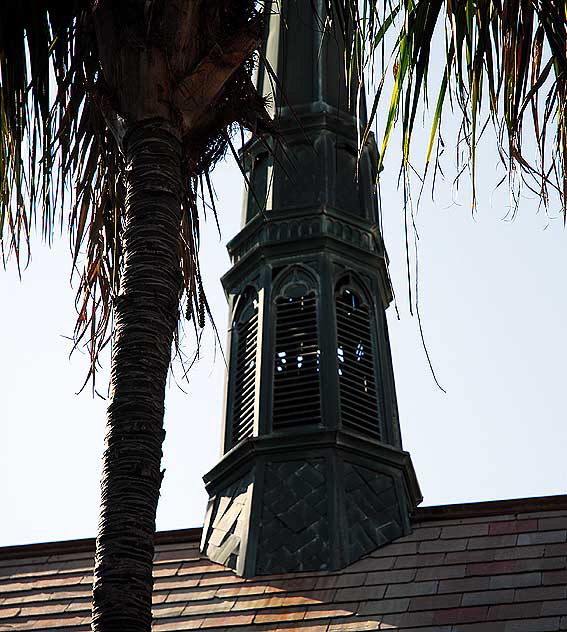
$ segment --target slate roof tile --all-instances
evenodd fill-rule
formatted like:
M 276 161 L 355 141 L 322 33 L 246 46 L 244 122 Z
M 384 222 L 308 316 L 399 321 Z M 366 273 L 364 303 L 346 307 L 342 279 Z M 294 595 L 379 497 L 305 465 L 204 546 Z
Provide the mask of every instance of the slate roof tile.
M 562 516 L 540 518 L 538 521 L 538 531 L 554 530 L 567 529 L 567 515 L 560 515 Z
M 358 615 L 381 615 L 393 613 L 402 613 L 408 610 L 411 599 L 409 598 L 398 598 L 394 599 L 383 599 L 376 601 L 373 600 L 361 603 L 358 609 Z
M 357 611 L 358 607 L 358 603 L 349 603 L 336 605 L 331 604 L 314 606 L 306 610 L 304 617 L 305 620 L 315 619 L 341 617 L 348 616 Z
M 451 632 L 454 628 L 451 626 L 425 626 L 427 627 L 411 628 L 405 628 L 403 632 Z M 379 629 L 398 629 L 394 626 L 390 626 L 388 627 L 384 626 Z
M 393 584 L 388 586 L 386 592 L 386 597 L 402 597 L 407 596 L 428 595 L 436 593 L 440 583 L 436 581 L 427 581 L 425 582 L 413 582 L 405 584 Z
M 335 577 L 335 586 L 338 588 L 350 587 L 361 586 L 366 582 L 368 575 L 367 573 L 354 573 L 346 574 Z
M 502 604 L 489 606 L 489 619 L 494 620 L 505 619 L 503 620 L 516 619 L 525 619 L 536 618 L 542 614 L 542 602 L 528 602 L 524 603 Z M 562 614 L 560 613 L 549 613 L 552 614 Z
M 567 599 L 567 586 L 556 585 L 558 586 L 548 586 L 516 589 L 514 592 L 514 601 L 542 601 L 558 599 Z
M 155 618 L 170 617 L 174 616 L 178 616 L 182 615 L 186 605 L 174 606 L 170 604 L 160 604 L 158 605 L 154 605 L 153 612 L 154 619 Z
M 39 617 L 34 617 L 18 616 L 16 628 L 14 619 L 4 619 L 0 624 L 0 632 L 14 632 L 14 630 L 20 630 L 24 631 L 33 630 L 38 630 L 69 627 L 80 625 L 88 625 L 91 616 L 87 617 L 73 614 L 69 615 L 63 613 L 55 616 L 51 615 Z
M 564 530 L 552 531 L 544 531 L 532 533 L 519 534 L 517 544 L 520 546 L 531 544 L 533 544 L 564 543 L 567 539 L 567 530 L 563 529 Z
M 567 584 L 567 571 L 549 571 L 543 573 L 543 579 L 542 581 L 543 585 L 563 585 Z
M 546 601 L 541 604 L 542 605 L 541 614 L 545 616 L 548 615 L 567 615 L 567 600 L 565 599 L 554 601 Z
M 170 591 L 165 597 L 164 601 L 168 603 L 175 602 L 183 602 L 185 603 L 197 600 L 205 600 L 214 598 L 216 596 L 220 597 L 225 595 L 218 595 L 218 589 L 214 587 L 210 589 L 203 589 L 199 587 L 194 587 L 196 588 L 186 590 L 178 589 Z
M 515 597 L 515 589 L 501 589 L 499 590 L 495 590 L 471 592 L 462 593 L 462 606 L 487 605 L 508 603 L 514 601 Z
M 155 632 L 171 632 L 179 630 L 185 631 L 194 630 L 198 630 L 204 620 L 203 618 L 189 620 L 186 618 L 176 618 L 178 619 L 162 620 L 153 621 L 152 630 Z
M 488 577 L 470 577 L 466 578 L 459 578 L 443 580 L 440 580 L 438 589 L 439 593 L 461 593 L 469 591 L 485 590 L 489 588 L 490 578 Z
M 567 543 L 553 543 L 545 545 L 544 554 L 545 557 L 561 556 L 567 555 Z
M 473 563 L 466 565 L 466 576 L 495 575 L 513 573 L 518 570 L 518 560 L 501 560 L 499 561 Z M 539 559 L 534 561 L 537 565 Z
M 317 589 L 329 589 L 334 588 L 338 585 L 338 581 L 344 576 L 331 575 L 330 573 L 329 575 L 317 578 L 317 581 L 315 587 Z
M 418 550 L 419 553 L 432 553 L 461 551 L 466 550 L 469 540 L 465 538 L 461 539 L 427 540 L 420 543 Z
M 386 586 L 364 586 L 362 587 L 338 589 L 335 598 L 337 602 L 356 601 L 379 600 L 384 597 L 386 590 Z
M 0 568 L 7 566 L 18 566 L 22 568 L 32 565 L 39 564 L 44 564 L 49 558 L 48 554 L 47 555 L 39 556 L 27 557 L 23 556 L 14 558 L 15 557 L 9 557 L 5 559 L 0 559 Z
M 511 520 L 499 522 L 494 522 L 489 525 L 489 535 L 493 535 L 512 534 L 524 532 L 535 531 L 538 529 L 538 523 L 537 519 L 531 519 L 529 520 Z
M 302 622 L 298 623 L 294 622 L 287 622 L 281 626 L 279 625 L 274 629 L 277 631 L 284 630 L 287 632 L 326 632 L 328 628 L 329 621 L 324 621 L 326 622 L 318 623 Z
M 210 616 L 203 620 L 200 629 L 222 626 L 226 626 L 247 625 L 251 624 L 254 619 L 254 614 L 226 614 L 217 616 L 215 615 Z
M 368 621 L 350 621 L 346 620 L 344 621 L 331 623 L 328 628 L 328 632 L 360 632 L 368 630 L 375 630 L 380 629 L 380 624 L 375 621 L 370 620 Z
M 183 614 L 188 616 L 195 615 L 202 615 L 223 612 L 227 612 L 232 609 L 236 602 L 235 600 L 219 599 L 209 599 L 211 600 L 206 600 L 194 602 L 190 602 L 182 606 Z
M 66 608 L 65 612 L 82 611 L 91 611 L 91 598 L 89 590 L 88 597 L 84 597 L 80 599 L 73 599 Z
M 462 595 L 458 593 L 459 594 L 451 594 L 422 596 L 411 598 L 408 611 L 435 610 L 460 607 L 461 603 Z
M 155 564 L 153 574 L 154 578 L 159 577 L 168 577 L 177 575 L 178 572 L 181 566 L 181 562 L 172 562 L 174 563 L 159 564 Z
M 211 573 L 203 575 L 199 582 L 199 586 L 223 586 L 227 584 L 234 583 L 239 583 L 241 579 L 233 574 L 230 570 L 219 573 Z
M 396 629 L 408 627 L 425 626 L 431 626 L 434 622 L 435 611 L 423 611 L 421 612 L 408 612 L 400 614 L 385 614 L 381 620 L 381 625 L 388 624 Z
M 397 557 L 407 555 L 412 555 L 416 554 L 418 550 L 419 542 L 416 541 L 412 542 L 394 542 L 388 545 L 388 551 L 383 547 L 377 550 L 371 554 L 371 557 Z
M 533 546 L 496 548 L 478 549 L 458 552 L 446 553 L 445 563 L 476 562 L 498 560 L 535 558 L 543 556 L 545 549 L 544 545 Z
M 343 573 L 347 575 L 354 572 L 363 572 L 369 570 L 386 570 L 392 568 L 397 558 L 394 554 L 387 557 L 380 557 L 373 553 L 368 556 L 361 559 L 344 569 Z M 417 543 L 411 543 L 415 550 L 413 552 L 417 552 Z
M 562 508 L 560 509 L 552 509 L 546 510 L 530 511 L 525 513 L 525 518 L 539 518 L 562 517 L 567 517 L 567 508 Z M 562 498 L 560 497 L 554 497 L 557 498 Z
M 261 583 L 252 583 L 248 584 L 238 584 L 230 585 L 227 587 L 223 587 L 219 588 L 214 591 L 217 597 L 225 597 L 251 595 L 261 595 L 266 592 L 267 586 Z
M 398 539 L 398 542 L 409 542 L 414 541 L 423 542 L 427 540 L 438 539 L 441 534 L 441 526 L 420 526 L 415 528 L 412 533 L 408 535 Z
M 394 568 L 417 568 L 431 566 L 437 566 L 445 563 L 445 553 L 422 553 L 419 555 L 409 555 L 397 557 L 394 563 Z
M 525 587 L 532 586 L 539 586 L 542 581 L 542 573 L 538 572 L 532 573 L 525 573 L 510 575 L 497 575 L 490 577 L 490 589 Z
M 433 623 L 438 624 L 453 624 L 482 622 L 488 619 L 489 610 L 487 606 L 471 606 L 473 607 L 451 608 L 453 609 L 437 610 L 434 614 L 433 619 Z
M 491 535 L 484 537 L 476 537 L 469 540 L 467 549 L 471 550 L 482 549 L 498 548 L 511 547 L 515 546 L 517 542 L 517 534 L 507 534 L 505 535 Z
M 452 539 L 467 538 L 477 536 L 484 536 L 489 534 L 489 524 L 484 522 L 482 523 L 478 523 L 463 525 L 446 526 L 441 529 L 440 537 L 443 539 Z
M 481 523 L 489 523 L 497 521 L 508 521 L 517 519 L 516 513 L 499 513 L 487 516 L 484 512 L 480 511 L 477 515 L 465 518 L 456 518 L 446 514 L 442 520 L 441 518 L 434 520 L 428 519 L 426 524 L 429 526 L 438 526 L 445 527 L 449 524 L 454 526 L 461 525 L 467 525 Z M 545 517 L 551 514 L 544 512 Z
M 533 632 L 567 630 L 567 509 L 556 509 L 560 502 L 554 497 L 548 510 L 531 510 L 530 501 L 503 501 L 501 515 L 497 515 L 498 503 L 430 508 L 415 513 L 413 533 L 374 552 L 337 573 L 316 572 L 241 579 L 229 570 L 202 557 L 198 551 L 199 530 L 159 534 L 155 559 L 154 632 L 209 630 L 213 632 L 256 632 L 286 630 L 290 632 L 351 632 L 367 630 L 399 630 L 405 632 Z M 0 632 L 22 632 L 40 630 L 51 632 L 85 632 L 89 629 L 91 568 L 94 541 L 80 541 L 0 549 Z M 547 499 L 540 499 L 535 506 L 546 507 Z
M 504 629 L 504 632 L 554 632 L 560 629 L 560 620 L 557 616 L 552 618 L 541 618 L 506 622 Z
M 296 620 L 301 620 L 305 618 L 306 608 L 284 608 L 276 609 L 264 608 L 254 616 L 254 623 L 279 623 L 283 621 Z
M 464 564 L 454 564 L 452 565 L 447 563 L 447 558 L 445 558 L 446 565 L 442 566 L 438 566 L 422 568 L 417 569 L 415 579 L 416 581 L 420 581 L 440 579 L 456 578 L 464 576 L 467 568 Z
M 154 590 L 173 590 L 181 587 L 182 589 L 191 587 L 198 586 L 201 580 L 202 575 L 186 576 L 181 577 L 179 575 L 171 577 L 157 577 L 154 584 Z
M 406 583 L 414 580 L 416 576 L 416 569 L 410 568 L 402 569 L 387 571 L 372 572 L 368 573 L 364 582 L 366 585 L 378 584 L 382 585 L 387 584 Z

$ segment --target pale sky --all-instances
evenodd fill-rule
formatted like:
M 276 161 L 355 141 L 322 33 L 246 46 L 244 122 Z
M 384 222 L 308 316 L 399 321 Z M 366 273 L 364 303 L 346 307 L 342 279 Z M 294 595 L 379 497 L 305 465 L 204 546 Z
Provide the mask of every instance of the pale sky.
M 391 305 L 388 314 L 404 448 L 410 451 L 427 505 L 565 493 L 567 485 L 565 404 L 567 356 L 566 236 L 562 219 L 547 217 L 534 199 L 523 198 L 515 221 L 503 220 L 508 210 L 506 189 L 494 190 L 500 176 L 495 148 L 489 141 L 479 156 L 479 207 L 472 217 L 468 186 L 455 194 L 450 181 L 440 186 L 434 202 L 425 194 L 416 222 L 419 233 L 419 297 L 425 339 L 439 380 L 448 393 L 441 393 L 432 379 L 420 339 L 417 319 L 408 314 L 402 205 L 402 195 L 396 188 L 397 158 L 395 151 L 388 155 L 382 181 L 384 232 L 400 317 Z M 50 251 L 36 241 L 31 264 L 19 282 L 14 265 L 0 273 L 2 422 L 0 429 L 0 507 L 0 546 L 95 536 L 98 522 L 98 485 L 106 403 L 86 390 L 77 396 L 87 369 L 86 358 L 77 352 L 69 359 L 74 318 L 74 290 L 69 286 L 70 259 L 65 236 Z M 207 497 L 200 477 L 219 459 L 225 365 L 208 327 L 199 361 L 183 383 L 180 364 L 174 363 L 174 374 L 185 393 L 170 379 L 166 402 L 164 458 L 165 475 L 158 513 L 158 530 L 201 526 Z M 220 240 L 213 221 L 207 221 L 201 250 L 206 287 L 223 346 L 227 323 L 226 306 L 219 279 L 230 265 L 223 245 L 239 230 L 242 184 L 238 168 L 230 161 L 219 165 L 214 175 L 223 234 Z M 106 393 L 108 358 L 99 376 L 99 391 Z M 445 161 L 449 176 L 455 175 L 450 146 Z M 445 139 L 456 135 L 449 125 Z M 426 135 L 420 134 L 415 144 L 424 143 Z

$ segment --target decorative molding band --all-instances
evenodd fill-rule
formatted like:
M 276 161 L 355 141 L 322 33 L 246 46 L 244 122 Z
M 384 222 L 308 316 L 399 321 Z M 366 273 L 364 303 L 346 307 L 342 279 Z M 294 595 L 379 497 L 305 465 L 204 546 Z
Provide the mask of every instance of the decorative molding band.
M 356 226 L 351 222 L 337 219 L 326 214 L 321 214 L 302 217 L 284 218 L 280 220 L 270 219 L 263 221 L 254 233 L 241 241 L 236 239 L 229 243 L 227 247 L 234 265 L 256 246 L 287 242 L 304 242 L 315 238 L 328 237 L 349 245 L 374 255 L 383 256 L 382 242 L 376 230 L 370 228 L 364 229 Z

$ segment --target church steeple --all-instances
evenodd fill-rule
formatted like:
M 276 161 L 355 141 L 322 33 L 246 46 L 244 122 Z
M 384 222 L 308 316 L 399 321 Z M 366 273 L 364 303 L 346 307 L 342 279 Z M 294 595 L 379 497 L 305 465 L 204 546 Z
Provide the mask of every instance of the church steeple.
M 223 280 L 228 299 L 231 319 L 222 460 L 204 477 L 210 495 L 201 548 L 210 558 L 248 576 L 286 571 L 327 570 L 343 567 L 368 552 L 409 531 L 409 513 L 422 500 L 409 455 L 402 449 L 385 312 L 391 298 L 387 279 L 385 253 L 377 224 L 377 206 L 373 186 L 377 151 L 370 139 L 357 163 L 358 142 L 365 115 L 363 94 L 347 93 L 343 49 L 331 31 L 323 32 L 328 17 L 324 0 L 281 0 L 274 2 L 264 44 L 266 58 L 278 79 L 274 82 L 265 68 L 258 70 L 258 87 L 270 95 L 280 134 L 269 150 L 262 140 L 251 141 L 242 151 L 251 185 L 244 197 L 243 228 L 228 246 L 233 265 Z

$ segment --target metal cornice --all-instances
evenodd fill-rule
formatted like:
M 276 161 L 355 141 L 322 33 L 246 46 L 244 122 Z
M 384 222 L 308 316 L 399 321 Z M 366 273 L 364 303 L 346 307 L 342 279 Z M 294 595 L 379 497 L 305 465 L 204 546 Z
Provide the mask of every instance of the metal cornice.
M 281 454 L 292 454 L 296 456 L 308 451 L 319 451 L 331 448 L 371 461 L 378 470 L 383 466 L 402 471 L 414 507 L 421 503 L 423 499 L 409 452 L 401 451 L 375 440 L 360 436 L 345 430 L 339 430 L 311 429 L 290 434 L 282 432 L 265 436 L 250 438 L 242 442 L 225 454 L 219 463 L 203 477 L 207 489 L 212 495 L 219 480 L 224 484 L 232 478 L 237 479 L 244 468 L 250 467 L 259 456 L 271 456 Z

